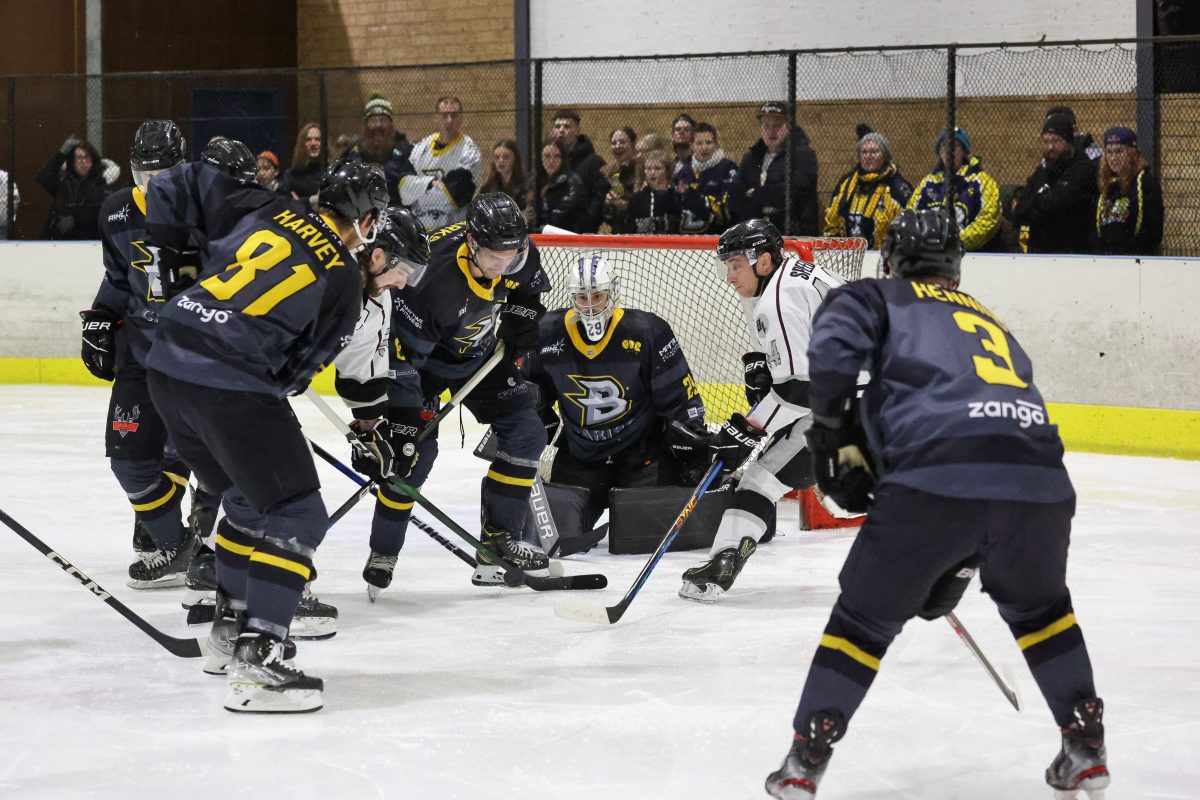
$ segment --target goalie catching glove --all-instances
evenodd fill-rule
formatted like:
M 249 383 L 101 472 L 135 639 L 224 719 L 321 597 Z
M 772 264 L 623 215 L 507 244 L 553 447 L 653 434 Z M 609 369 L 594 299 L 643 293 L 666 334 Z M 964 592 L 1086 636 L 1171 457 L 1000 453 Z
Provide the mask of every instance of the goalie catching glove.
M 853 400 L 846 405 L 849 410 L 841 419 L 814 415 L 814 424 L 805 434 L 807 445 L 813 458 L 816 481 L 819 488 L 845 510 L 857 514 L 866 513 L 876 479 L 866 455 L 868 451 L 864 433 L 854 421 Z
M 752 424 L 741 414 L 735 413 L 723 424 L 713 440 L 711 447 L 713 459 L 721 459 L 725 470 L 733 471 L 749 458 L 760 441 L 766 436 L 766 432 Z
M 115 345 L 115 334 L 122 321 L 103 311 L 95 310 L 79 311 L 82 322 L 82 345 L 81 358 L 85 366 L 92 375 L 102 380 L 114 381 L 116 356 Z

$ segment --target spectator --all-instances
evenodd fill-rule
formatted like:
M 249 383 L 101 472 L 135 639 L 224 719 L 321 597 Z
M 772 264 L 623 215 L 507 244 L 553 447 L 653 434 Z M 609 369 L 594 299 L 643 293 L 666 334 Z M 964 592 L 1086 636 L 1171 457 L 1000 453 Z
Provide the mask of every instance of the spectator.
M 54 199 L 43 233 L 43 239 L 66 240 L 99 239 L 99 207 L 110 191 L 104 178 L 100 155 L 93 145 L 72 135 L 65 140 L 59 151 L 53 154 L 38 171 L 35 179 Z
M 676 201 L 680 211 L 680 232 L 686 234 L 720 234 L 729 225 L 728 198 L 738 167 L 718 146 L 718 132 L 712 124 L 701 122 L 692 127 L 693 140 L 691 162 L 686 172 L 694 177 L 690 184 L 681 180 L 683 172 L 677 172 L 675 176 Z
M 912 193 L 912 187 L 901 175 L 893 160 L 888 139 L 879 132 L 867 132 L 857 143 L 857 166 L 840 179 L 825 215 L 824 236 L 865 238 L 871 248 L 879 249 L 890 222 L 904 207 Z
M 622 232 L 642 234 L 674 234 L 679 233 L 678 204 L 668 184 L 668 175 L 673 163 L 671 155 L 661 149 L 645 153 L 642 165 L 645 177 L 645 185 L 630 200 Z
M 963 128 L 956 126 L 952 143 L 945 128 L 941 131 L 935 143 L 934 151 L 940 159 L 932 172 L 922 178 L 908 206 L 918 211 L 944 206 L 945 188 L 945 165 L 952 162 L 956 167 L 952 183 L 959 235 L 965 251 L 998 250 L 1003 243 L 996 238 L 1001 225 L 1001 210 L 999 189 L 993 178 L 983 170 L 981 159 L 971 153 L 971 142 L 968 132 Z
M 1159 181 L 1150 171 L 1138 147 L 1135 132 L 1128 127 L 1112 127 L 1104 133 L 1104 154 L 1098 172 L 1098 197 L 1092 241 L 1093 252 L 1108 254 L 1151 255 L 1158 252 L 1163 233 L 1163 198 Z
M 680 113 L 672 122 L 671 142 L 675 160 L 672 171 L 672 180 L 682 178 L 688 183 L 694 182 L 694 176 L 690 174 L 695 122 L 691 116 L 685 113 Z
M 455 96 L 442 96 L 435 101 L 435 122 L 439 130 L 416 143 L 409 157 L 416 174 L 402 178 L 400 188 L 401 200 L 428 230 L 436 229 L 465 219 L 467 206 L 474 195 L 481 168 L 481 152 L 471 137 L 462 133 L 463 115 L 462 102 Z
M 272 191 L 278 191 L 280 187 L 280 167 L 278 155 L 269 150 L 264 150 L 256 156 L 256 181 L 262 186 Z
M 0 169 L 0 240 L 9 239 L 9 214 L 8 195 L 10 178 L 6 171 Z M 14 227 L 20 202 L 19 189 L 14 179 L 12 186 L 13 195 L 12 220 Z
M 737 219 L 766 218 L 786 235 L 819 235 L 817 190 L 818 170 L 817 158 L 803 130 L 797 126 L 795 140 L 791 142 L 792 164 L 791 186 L 793 223 L 790 229 L 785 225 L 786 151 L 788 145 L 788 125 L 786 105 L 780 102 L 766 102 L 758 110 L 761 137 L 749 150 L 743 158 L 731 192 L 731 205 Z
M 509 138 L 499 142 L 493 147 L 490 166 L 486 179 L 478 191 L 478 195 L 499 192 L 506 194 L 514 199 L 520 208 L 525 209 L 530 202 L 528 181 L 520 157 L 517 143 Z
M 281 184 L 280 191 L 291 195 L 297 199 L 316 197 L 324 170 L 322 161 L 332 161 L 324 145 L 322 130 L 317 122 L 309 122 L 302 127 L 297 137 L 290 169 L 285 172 Z
M 541 180 L 541 194 L 538 204 L 536 224 L 539 229 L 547 225 L 578 233 L 581 217 L 586 213 L 587 197 L 584 185 L 580 177 L 570 169 L 568 150 L 562 138 L 551 135 L 544 140 L 541 156 L 542 167 Z
M 636 148 L 638 137 L 631 127 L 626 126 L 613 130 L 610 136 L 610 150 L 614 160 L 607 164 L 602 173 L 612 186 L 606 195 L 603 216 L 604 220 L 615 230 L 620 228 L 630 198 L 637 188 L 639 160 Z
M 562 141 L 568 153 L 569 167 L 582 181 L 585 193 L 585 207 L 579 218 L 577 233 L 597 233 L 602 218 L 604 202 L 610 187 L 608 181 L 602 173 L 604 161 L 596 152 L 589 138 L 581 132 L 581 117 L 575 109 L 560 109 L 553 114 L 554 136 Z
M 409 156 L 413 148 L 404 134 L 395 129 L 393 105 L 378 92 L 372 94 L 364 107 L 364 129 L 361 138 L 354 142 L 342 155 L 351 159 L 379 165 L 384 171 L 392 206 L 400 204 L 399 185 L 400 179 L 414 172 Z
M 1096 168 L 1084 151 L 1077 151 L 1074 146 L 1074 130 L 1068 117 L 1053 115 L 1044 121 L 1042 134 L 1043 160 L 1028 179 L 1014 209 L 1014 218 L 1018 223 L 1029 226 L 1028 253 L 1088 253 L 1091 228 L 1097 200 Z
M 1073 143 L 1076 150 L 1085 153 L 1090 160 L 1097 165 L 1103 153 L 1103 149 L 1097 145 L 1090 133 L 1080 133 L 1075 112 L 1071 107 L 1063 105 L 1048 108 L 1045 115 L 1047 119 L 1052 116 L 1059 115 L 1066 117 L 1070 122 L 1073 134 Z

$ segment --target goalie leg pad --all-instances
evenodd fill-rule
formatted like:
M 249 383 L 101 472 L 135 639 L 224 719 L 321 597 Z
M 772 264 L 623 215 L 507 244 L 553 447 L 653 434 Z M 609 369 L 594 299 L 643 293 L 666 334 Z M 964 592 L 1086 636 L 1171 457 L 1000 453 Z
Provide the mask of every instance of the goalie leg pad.
M 664 534 L 674 522 L 693 490 L 686 487 L 653 487 L 649 488 L 616 488 L 609 493 L 610 511 L 609 552 L 615 554 L 647 554 L 653 552 Z M 731 502 L 733 491 L 726 484 L 706 492 L 700 499 L 669 549 L 673 551 L 705 548 L 711 545 L 720 520 Z

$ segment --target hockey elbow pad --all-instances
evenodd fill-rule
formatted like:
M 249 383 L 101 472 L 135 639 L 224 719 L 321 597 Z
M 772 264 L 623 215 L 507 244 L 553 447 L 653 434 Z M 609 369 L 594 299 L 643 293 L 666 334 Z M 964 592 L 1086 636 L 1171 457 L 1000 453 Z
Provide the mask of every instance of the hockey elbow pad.
M 173 247 L 163 246 L 159 251 L 160 278 L 164 295 L 168 301 L 185 291 L 196 283 L 200 272 L 199 251 L 194 249 L 179 250 Z

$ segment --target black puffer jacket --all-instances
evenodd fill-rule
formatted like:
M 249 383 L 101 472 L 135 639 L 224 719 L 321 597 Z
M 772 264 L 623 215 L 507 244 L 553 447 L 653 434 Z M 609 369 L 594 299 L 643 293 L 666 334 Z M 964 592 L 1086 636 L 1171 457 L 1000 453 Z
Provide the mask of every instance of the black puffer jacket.
M 790 143 L 792 150 L 792 186 L 794 231 L 787 231 L 784 224 L 786 175 L 786 152 L 782 152 L 772 159 L 762 181 L 762 166 L 768 154 L 766 145 L 761 138 L 751 147 L 742 160 L 730 191 L 730 200 L 736 219 L 743 220 L 766 217 L 784 234 L 818 236 L 821 231 L 819 219 L 821 210 L 817 192 L 818 168 L 817 158 L 802 130 L 798 128 L 795 140 Z
M 85 176 L 80 177 L 68 162 L 69 154 L 57 152 L 37 171 L 36 180 L 55 199 L 43 232 L 43 239 L 60 240 L 84 240 L 99 239 L 99 208 L 110 191 L 102 175 L 103 167 L 98 156 L 94 156 L 93 166 Z
M 1096 208 L 1097 193 L 1096 166 L 1085 151 L 1075 151 L 1073 155 L 1040 165 L 1028 179 L 1013 214 L 1014 221 L 1029 226 L 1028 253 L 1087 253 L 1090 249 L 1089 241 Z
M 595 233 L 599 228 L 602 218 L 605 199 L 611 185 L 602 172 L 606 162 L 595 152 L 593 144 L 586 135 L 580 135 L 571 150 L 568 157 L 570 168 L 581 180 L 584 191 L 585 205 L 580 214 L 576 231 L 580 233 Z
M 550 225 L 577 233 L 581 233 L 581 221 L 586 209 L 586 196 L 583 182 L 576 174 L 568 170 L 564 170 L 549 181 L 549 185 L 545 187 L 538 204 L 537 223 L 539 228 L 545 225 Z

